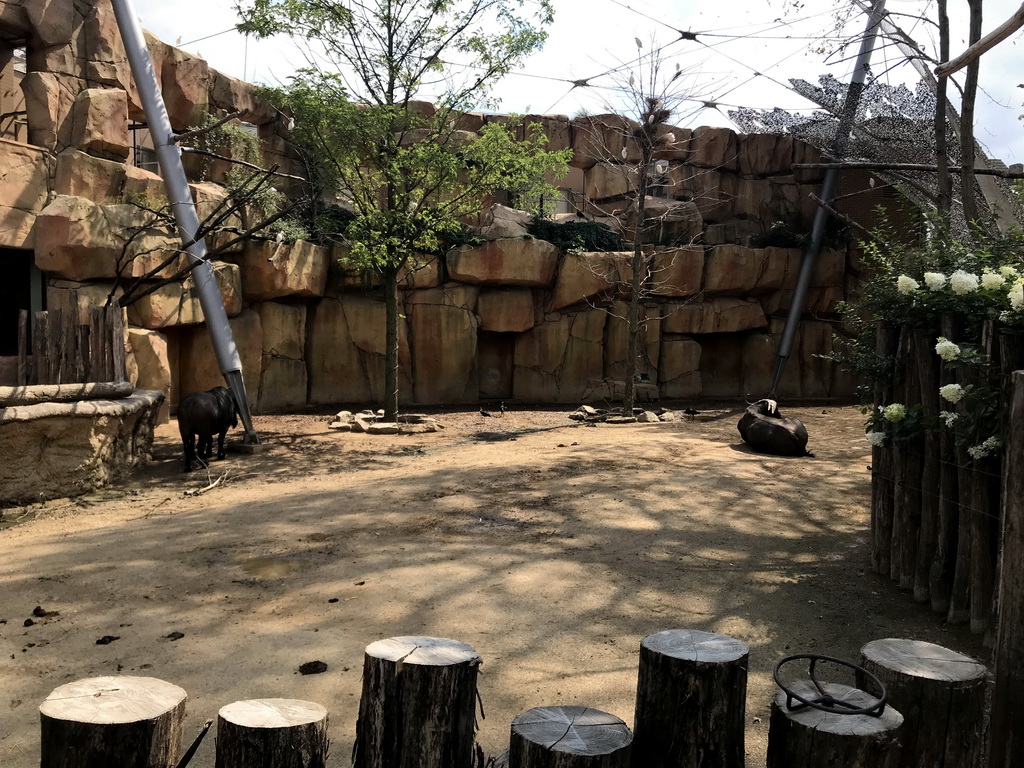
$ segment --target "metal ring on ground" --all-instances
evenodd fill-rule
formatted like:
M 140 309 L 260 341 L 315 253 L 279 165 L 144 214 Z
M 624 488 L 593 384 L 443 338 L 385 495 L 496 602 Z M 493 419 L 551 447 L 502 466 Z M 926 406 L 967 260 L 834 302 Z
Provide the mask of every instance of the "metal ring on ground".
M 859 665 L 837 658 L 816 654 L 797 654 L 783 658 L 773 669 L 773 680 L 787 696 L 786 706 L 791 712 L 809 707 L 828 713 L 846 715 L 858 715 L 863 714 L 877 717 L 883 714 L 887 700 L 887 692 L 883 683 L 874 675 Z M 847 667 L 857 672 L 861 672 L 874 682 L 881 694 L 876 703 L 872 706 L 859 708 L 847 702 L 836 699 L 828 694 L 815 676 L 815 669 L 818 661 L 823 661 Z M 818 699 L 808 699 L 792 690 L 780 680 L 780 670 L 786 663 L 804 659 L 809 660 L 808 678 L 820 694 Z M 800 703 L 794 705 L 794 700 Z

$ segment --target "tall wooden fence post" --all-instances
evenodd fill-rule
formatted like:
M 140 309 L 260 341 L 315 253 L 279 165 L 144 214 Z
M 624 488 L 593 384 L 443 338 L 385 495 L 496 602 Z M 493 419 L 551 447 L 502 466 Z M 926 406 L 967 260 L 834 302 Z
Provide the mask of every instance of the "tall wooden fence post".
M 315 702 L 289 699 L 261 699 L 234 702 L 222 708 L 218 713 L 215 768 L 255 768 L 268 767 L 324 768 L 328 749 L 327 724 L 327 710 Z
M 580 706 L 551 706 L 534 708 L 517 716 L 512 722 L 508 763 L 509 768 L 629 768 L 632 735 L 624 722 L 616 716 L 592 708 Z
M 41 753 L 40 768 L 95 768 L 99 766 L 116 766 L 120 768 L 174 768 L 178 760 L 185 713 L 186 692 L 180 687 L 154 678 L 123 676 L 108 676 L 80 680 L 57 687 L 40 707 L 41 725 Z
M 885 685 L 890 702 L 905 718 L 900 738 L 902 746 L 901 768 L 933 768 L 937 766 L 971 768 L 980 764 L 987 677 L 986 667 L 971 658 L 932 643 L 903 639 L 883 639 L 867 643 L 862 649 L 861 666 Z M 858 671 L 858 686 L 865 687 L 868 683 Z
M 903 721 L 902 715 L 893 707 L 887 706 L 881 716 L 826 713 L 812 708 L 792 710 L 787 706 L 787 693 L 779 689 L 772 702 L 767 759 L 767 768 L 901 768 L 899 734 Z M 821 683 L 822 688 L 828 695 L 860 708 L 866 708 L 877 702 L 875 698 L 855 688 L 837 683 Z M 798 681 L 789 685 L 792 690 L 806 699 L 818 699 L 820 692 L 811 681 Z
M 362 692 L 353 755 L 353 768 L 473 768 L 482 757 L 475 743 L 475 709 L 477 701 L 477 674 L 481 659 L 471 646 L 449 639 L 418 636 L 401 636 L 372 643 L 365 649 Z
M 1003 490 L 1003 526 L 999 599 L 999 614 L 994 655 L 994 681 L 991 709 L 988 768 L 1015 768 L 1024 754 L 1024 721 L 1020 718 L 1024 708 L 1024 370 L 1012 373 L 1012 400 L 1010 404 L 1008 440 L 1004 457 Z
M 633 768 L 664 768 L 694 765 L 703 768 L 744 768 L 744 724 L 749 649 L 744 643 L 730 637 L 701 631 L 679 629 L 650 634 L 641 641 L 632 759 Z

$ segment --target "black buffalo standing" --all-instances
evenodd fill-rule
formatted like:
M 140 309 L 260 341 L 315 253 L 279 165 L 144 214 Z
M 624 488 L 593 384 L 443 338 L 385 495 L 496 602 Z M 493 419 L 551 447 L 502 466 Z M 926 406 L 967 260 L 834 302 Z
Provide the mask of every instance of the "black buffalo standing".
M 178 408 L 179 430 L 183 444 L 185 471 L 190 472 L 197 455 L 196 435 L 198 438 L 198 458 L 203 461 L 211 459 L 213 435 L 218 435 L 218 446 L 217 459 L 225 459 L 224 444 L 227 429 L 237 427 L 236 405 L 230 390 L 224 387 L 217 387 L 205 392 L 194 392 L 181 399 Z
M 808 434 L 804 425 L 799 419 L 782 417 L 778 410 L 776 400 L 762 399 L 749 405 L 739 422 L 738 429 L 744 441 L 756 451 L 770 454 L 786 456 L 813 456 L 806 449 Z

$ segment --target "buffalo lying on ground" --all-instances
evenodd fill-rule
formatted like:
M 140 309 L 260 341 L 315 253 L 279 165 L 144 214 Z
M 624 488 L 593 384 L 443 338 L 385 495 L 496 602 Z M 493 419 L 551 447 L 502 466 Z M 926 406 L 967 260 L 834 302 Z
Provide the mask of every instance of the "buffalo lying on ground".
M 808 435 L 804 424 L 798 419 L 781 417 L 775 400 L 763 399 L 749 405 L 739 422 L 738 428 L 743 440 L 755 450 L 759 452 L 785 456 L 809 456 L 814 455 L 806 450 Z
M 224 441 L 228 429 L 237 426 L 236 405 L 230 390 L 224 387 L 217 387 L 205 392 L 194 392 L 181 399 L 178 408 L 179 430 L 183 444 L 185 472 L 191 471 L 193 463 L 197 457 L 205 463 L 211 459 L 213 435 L 218 435 L 218 446 L 217 459 L 225 458 Z M 198 447 L 195 441 L 198 435 Z

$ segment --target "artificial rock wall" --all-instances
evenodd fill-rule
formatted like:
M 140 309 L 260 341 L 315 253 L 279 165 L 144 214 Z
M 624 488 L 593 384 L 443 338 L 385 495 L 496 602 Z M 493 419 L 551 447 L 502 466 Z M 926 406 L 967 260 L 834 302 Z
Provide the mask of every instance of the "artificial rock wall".
M 667 128 L 658 156 L 658 187 L 646 204 L 653 223 L 644 234 L 656 267 L 644 297 L 643 396 L 668 398 L 759 396 L 767 392 L 801 254 L 797 250 L 749 247 L 778 220 L 795 232 L 808 232 L 819 176 L 791 165 L 819 159 L 817 150 L 789 137 L 742 135 L 720 128 Z M 126 234 L 146 220 L 136 202 L 156 203 L 165 197 L 159 176 L 136 166 L 130 122 L 144 120 L 107 1 L 0 0 L 0 36 L 29 40 L 22 83 L 26 121 L 24 135 L 0 139 L 0 248 L 29 250 L 46 280 L 46 306 L 102 303 L 119 276 L 139 276 L 159 264 L 176 244 L 173 233 L 153 228 L 133 239 L 124 254 Z M 496 398 L 569 403 L 614 396 L 621 391 L 626 343 L 624 316 L 629 253 L 561 253 L 552 244 L 525 236 L 521 216 L 498 205 L 478 222 L 487 243 L 452 250 L 441 257 L 420 257 L 402 280 L 401 397 L 408 403 L 459 403 Z M 383 394 L 384 307 L 372 283 L 337 266 L 343 251 L 304 243 L 251 242 L 217 261 L 217 278 L 243 361 L 248 392 L 256 411 L 282 411 L 311 405 L 374 402 Z M 128 309 L 130 366 L 137 386 L 168 391 L 171 404 L 183 393 L 221 384 L 197 300 L 188 281 L 159 290 Z M 598 219 L 629 237 L 635 225 L 628 205 L 639 151 L 628 135 L 636 124 L 615 115 L 578 117 L 537 115 L 553 149 L 572 148 L 575 156 L 562 187 L 570 217 Z M 174 127 L 182 131 L 209 113 L 237 112 L 258 128 L 268 162 L 298 170 L 288 154 L 281 117 L 253 96 L 252 87 L 209 69 L 204 61 L 148 37 Z M 858 251 L 845 247 L 822 253 L 802 330 L 779 394 L 786 397 L 849 397 L 854 383 L 817 356 L 831 352 L 836 301 L 856 296 Z M 217 183 L 192 184 L 202 214 L 226 194 Z M 508 120 L 502 116 L 467 114 L 459 119 L 467 141 L 487 120 Z

